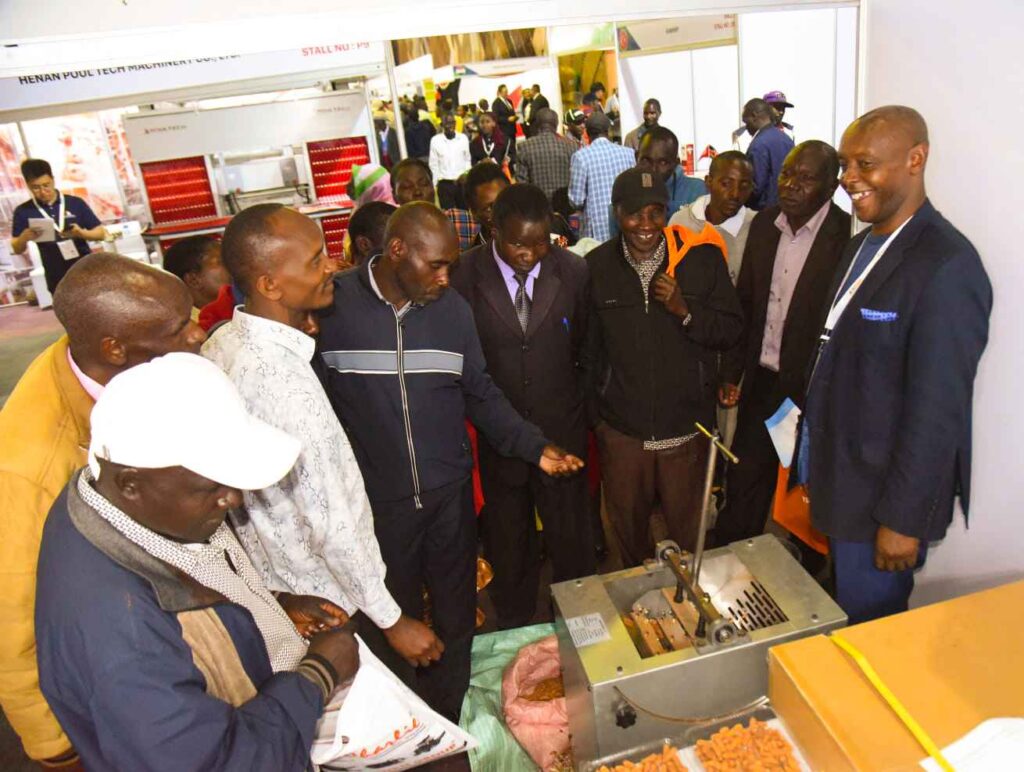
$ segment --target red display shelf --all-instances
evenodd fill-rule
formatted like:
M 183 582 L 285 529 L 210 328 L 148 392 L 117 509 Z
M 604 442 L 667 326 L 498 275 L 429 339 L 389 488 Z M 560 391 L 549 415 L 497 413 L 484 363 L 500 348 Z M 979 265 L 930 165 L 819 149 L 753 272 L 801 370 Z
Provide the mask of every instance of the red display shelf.
M 369 163 L 371 159 L 366 137 L 352 137 L 308 142 L 306 146 L 312 174 L 312 182 L 317 200 L 332 199 L 345 195 L 347 185 L 351 177 L 352 165 Z
M 216 217 L 217 213 L 214 197 L 204 157 L 192 157 L 139 164 L 155 224 L 162 224 Z
M 323 231 L 328 254 L 333 259 L 341 259 L 344 254 L 344 239 L 350 219 L 350 213 L 325 217 L 320 219 L 321 227 Z

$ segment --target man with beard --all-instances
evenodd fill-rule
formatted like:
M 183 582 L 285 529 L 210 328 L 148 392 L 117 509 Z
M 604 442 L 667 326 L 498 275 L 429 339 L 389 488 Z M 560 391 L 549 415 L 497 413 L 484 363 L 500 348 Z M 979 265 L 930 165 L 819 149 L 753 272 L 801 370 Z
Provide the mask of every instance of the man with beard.
M 929 542 L 943 539 L 959 496 L 965 516 L 969 507 L 973 381 L 986 342 L 993 291 L 976 249 L 929 203 L 924 178 L 929 149 L 928 128 L 918 111 L 900 105 L 875 109 L 854 121 L 843 134 L 839 154 L 842 187 L 850 194 L 858 219 L 871 224 L 848 245 L 828 295 L 828 311 L 808 389 L 796 464 L 810 491 L 812 524 L 829 538 L 839 604 L 855 623 L 906 610 L 914 582 L 913 570 L 923 564 Z
M 762 534 L 776 485 L 779 459 L 765 424 L 787 397 L 801 406 L 807 368 L 814 353 L 832 279 L 850 234 L 850 217 L 831 201 L 837 185 L 839 165 L 834 148 L 814 139 L 797 146 L 787 157 L 779 178 L 780 204 L 758 213 L 752 223 L 737 288 L 745 319 L 744 335 L 737 346 L 724 358 L 720 389 L 721 404 L 727 407 L 740 406 L 733 450 L 742 462 L 728 467 L 726 504 L 716 524 L 716 541 L 724 544 Z
M 439 661 L 397 671 L 436 710 L 457 722 L 469 680 L 470 648 L 475 620 L 476 529 L 470 482 L 472 458 L 464 420 L 468 418 L 498 454 L 519 458 L 551 475 L 571 474 L 583 467 L 580 459 L 550 444 L 538 428 L 520 417 L 488 376 L 470 308 L 458 294 L 447 292 L 449 269 L 460 253 L 454 228 L 441 211 L 422 202 L 402 206 L 388 222 L 385 251 L 359 269 L 336 276 L 333 309 L 321 319 L 321 349 L 333 404 L 351 437 L 373 509 L 374 526 L 387 570 L 387 586 L 407 616 L 421 618 L 424 585 L 430 593 L 433 626 L 445 649 Z
M 232 320 L 217 330 L 203 348 L 203 354 L 222 368 L 237 387 L 252 415 L 302 441 L 302 448 L 294 467 L 274 485 L 243 493 L 249 521 L 235 523 L 239 538 L 267 586 L 272 590 L 324 597 L 352 616 L 359 610 L 382 632 L 393 650 L 406 660 L 420 664 L 439 659 L 443 647 L 433 633 L 417 619 L 405 616 L 385 585 L 385 566 L 374 535 L 370 507 L 353 451 L 311 363 L 315 347 L 310 325 L 311 315 L 333 303 L 336 264 L 327 256 L 322 232 L 312 219 L 279 204 L 262 204 L 245 209 L 228 223 L 223 242 L 223 261 L 246 296 L 245 306 L 236 308 Z

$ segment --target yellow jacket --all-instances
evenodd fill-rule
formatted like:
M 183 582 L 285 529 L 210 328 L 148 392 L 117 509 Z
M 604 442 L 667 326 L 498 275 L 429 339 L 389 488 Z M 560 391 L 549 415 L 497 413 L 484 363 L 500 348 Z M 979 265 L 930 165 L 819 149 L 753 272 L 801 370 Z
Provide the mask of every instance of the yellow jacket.
M 71 369 L 67 359 L 68 339 L 64 336 L 39 355 L 25 372 L 0 413 L 0 621 L 0 704 L 30 757 L 39 760 L 59 756 L 72 747 L 40 691 L 37 671 L 34 620 L 37 562 L 45 519 L 51 506 L 76 470 L 85 464 L 90 435 L 89 418 L 93 403 Z

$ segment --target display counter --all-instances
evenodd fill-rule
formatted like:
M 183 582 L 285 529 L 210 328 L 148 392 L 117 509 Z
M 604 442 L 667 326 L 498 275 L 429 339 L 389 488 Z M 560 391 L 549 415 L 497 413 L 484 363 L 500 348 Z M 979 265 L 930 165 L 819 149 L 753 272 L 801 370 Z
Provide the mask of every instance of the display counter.
M 346 197 L 338 202 L 314 204 L 295 207 L 298 211 L 317 221 L 324 233 L 329 255 L 333 258 L 339 258 L 343 252 L 342 244 L 353 207 L 351 200 Z M 188 237 L 202 235 L 211 235 L 219 239 L 232 217 L 217 216 L 193 219 L 151 226 L 143 236 L 158 246 L 161 254 L 175 242 Z

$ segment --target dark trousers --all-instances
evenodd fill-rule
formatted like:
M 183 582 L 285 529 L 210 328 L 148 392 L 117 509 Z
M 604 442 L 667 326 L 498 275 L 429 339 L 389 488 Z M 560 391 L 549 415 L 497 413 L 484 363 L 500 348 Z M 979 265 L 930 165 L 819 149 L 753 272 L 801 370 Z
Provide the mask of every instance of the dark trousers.
M 542 523 L 545 547 L 552 564 L 552 582 L 559 582 L 596 573 L 596 563 L 593 537 L 588 511 L 587 478 L 585 472 L 563 479 L 550 478 L 536 467 L 528 467 L 521 482 L 502 474 L 502 461 L 480 451 L 480 467 L 485 506 L 481 518 L 481 532 L 485 555 L 495 572 L 488 591 L 497 612 L 499 628 L 505 629 L 527 625 L 535 614 L 541 565 L 534 512 L 538 513 Z
M 379 654 L 401 679 L 417 692 L 430 706 L 454 722 L 458 722 L 462 701 L 469 684 L 471 643 L 475 627 L 476 527 L 471 484 L 469 478 L 421 495 L 422 509 L 416 509 L 412 498 L 394 502 L 372 503 L 375 532 L 387 570 L 386 585 L 405 615 L 422 620 L 424 610 L 423 589 L 429 590 L 433 628 L 445 647 L 441 660 L 426 668 L 414 668 L 390 652 Z
M 701 437 L 696 437 L 676 448 L 656 451 L 644 450 L 642 440 L 623 434 L 602 422 L 596 429 L 602 468 L 605 501 L 609 530 L 609 539 L 617 550 L 625 567 L 640 565 L 645 559 L 654 557 L 654 546 L 651 535 L 650 522 L 656 506 L 664 516 L 669 537 L 677 542 L 683 550 L 695 550 L 698 533 L 708 450 L 707 441 Z
M 879 571 L 874 564 L 875 546 L 873 542 L 850 542 L 830 539 L 829 543 L 835 578 L 836 601 L 847 614 L 851 625 L 907 611 L 909 599 L 914 586 L 914 571 L 924 566 L 928 546 L 926 542 L 921 545 L 916 569 L 896 572 Z
M 763 534 L 776 486 L 779 460 L 764 421 L 776 412 L 784 397 L 776 391 L 778 374 L 761 366 L 743 387 L 736 431 L 731 450 L 739 459 L 739 464 L 729 464 L 726 477 L 726 504 L 718 518 L 715 530 L 715 543 L 721 545 Z

